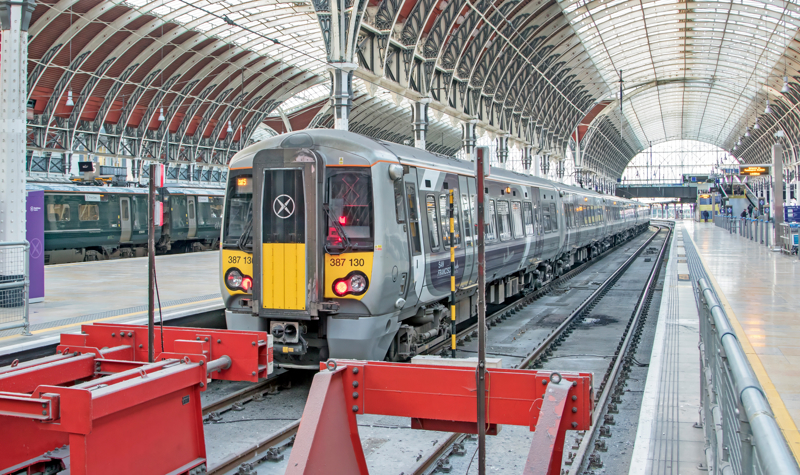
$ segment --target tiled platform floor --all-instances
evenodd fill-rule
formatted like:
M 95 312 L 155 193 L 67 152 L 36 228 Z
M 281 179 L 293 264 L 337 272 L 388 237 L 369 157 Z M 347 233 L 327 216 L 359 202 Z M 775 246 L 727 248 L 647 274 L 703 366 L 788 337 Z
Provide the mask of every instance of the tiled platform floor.
M 18 330 L 0 332 L 0 352 L 23 343 L 33 343 L 41 338 L 77 330 L 80 324 L 98 320 L 108 322 L 137 320 L 146 316 L 147 302 L 147 258 L 126 259 L 45 266 L 45 298 L 43 302 L 31 304 L 29 312 L 33 337 L 23 337 Z M 157 277 L 161 302 L 165 320 L 188 311 L 206 311 L 222 307 L 219 286 L 219 251 L 160 256 L 156 258 Z
M 685 256 L 684 241 L 686 233 L 678 221 L 675 228 L 664 278 L 664 284 L 658 320 L 639 419 L 639 424 L 629 473 L 633 475 L 650 474 L 664 475 L 671 474 L 692 475 L 706 473 L 699 468 L 706 464 L 703 430 L 693 425 L 700 420 L 700 368 L 698 342 L 699 338 L 699 319 L 691 280 L 679 279 L 679 275 L 685 276 L 691 273 L 685 260 L 678 256 Z
M 696 223 L 692 221 L 682 221 L 686 230 L 684 234 L 693 241 L 707 271 L 715 282 L 721 300 L 753 369 L 766 393 L 774 414 L 796 458 L 800 459 L 800 434 L 797 427 L 800 422 L 800 291 L 800 261 L 726 231 L 710 223 Z

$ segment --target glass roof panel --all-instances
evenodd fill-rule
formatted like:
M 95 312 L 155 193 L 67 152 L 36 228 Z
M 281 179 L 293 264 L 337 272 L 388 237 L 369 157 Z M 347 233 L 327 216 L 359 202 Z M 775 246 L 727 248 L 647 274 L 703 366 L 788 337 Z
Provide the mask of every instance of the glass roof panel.
M 209 0 L 191 1 L 114 0 L 114 3 L 124 4 L 142 13 L 164 17 L 167 21 L 184 25 L 188 28 L 202 32 L 208 36 L 225 40 L 277 60 L 281 60 L 305 70 L 318 74 L 325 73 L 326 53 L 317 19 L 310 1 L 250 0 Z M 278 40 L 281 45 L 275 45 L 272 39 Z M 229 19 L 234 25 L 227 23 L 225 18 Z
M 682 0 L 559 0 L 560 6 L 597 67 L 611 97 L 615 99 L 622 77 L 624 88 L 623 114 L 641 143 L 659 143 L 671 138 L 699 139 L 723 146 L 758 107 L 763 109 L 764 87 L 800 25 L 800 7 L 793 1 L 778 0 L 767 3 L 754 0 L 717 0 L 697 2 Z

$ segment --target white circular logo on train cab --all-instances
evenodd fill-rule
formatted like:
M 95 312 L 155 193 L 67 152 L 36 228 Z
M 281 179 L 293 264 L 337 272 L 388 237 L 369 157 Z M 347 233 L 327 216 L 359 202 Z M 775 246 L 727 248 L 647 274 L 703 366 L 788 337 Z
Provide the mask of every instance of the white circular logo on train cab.
M 277 217 L 282 219 L 286 219 L 290 217 L 294 214 L 295 210 L 295 202 L 291 196 L 283 194 L 275 198 L 273 202 L 273 210 Z

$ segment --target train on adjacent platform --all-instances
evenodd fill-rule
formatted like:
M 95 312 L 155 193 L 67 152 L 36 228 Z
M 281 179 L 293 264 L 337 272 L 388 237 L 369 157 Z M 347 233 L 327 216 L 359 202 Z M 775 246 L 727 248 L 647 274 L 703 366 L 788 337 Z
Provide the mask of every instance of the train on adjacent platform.
M 267 330 L 273 335 L 276 361 L 289 368 L 318 368 L 318 362 L 330 357 L 375 360 L 404 360 L 450 337 L 450 246 L 455 246 L 456 316 L 459 323 L 477 316 L 477 252 L 476 193 L 484 192 L 486 205 L 486 298 L 488 304 L 500 304 L 527 290 L 538 288 L 572 267 L 645 230 L 650 222 L 648 205 L 493 167 L 483 190 L 476 190 L 474 164 L 344 131 L 319 129 L 302 131 L 274 137 L 241 150 L 231 161 L 223 220 L 220 282 L 229 329 Z M 451 243 L 448 212 L 450 190 L 455 196 L 455 232 Z
M 147 252 L 147 208 L 148 192 L 147 188 L 87 186 L 67 184 L 27 183 L 27 190 L 44 190 L 44 247 L 46 264 L 53 264 L 145 256 Z M 160 190 L 160 198 L 164 203 L 164 225 L 156 227 L 156 253 L 187 252 L 218 249 L 225 190 L 168 185 Z

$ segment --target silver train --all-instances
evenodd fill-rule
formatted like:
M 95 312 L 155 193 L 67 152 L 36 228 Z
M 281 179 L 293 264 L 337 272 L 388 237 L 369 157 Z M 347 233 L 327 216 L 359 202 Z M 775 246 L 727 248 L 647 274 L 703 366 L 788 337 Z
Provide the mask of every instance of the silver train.
M 456 314 L 458 323 L 477 316 L 476 186 L 474 164 L 347 132 L 319 129 L 280 135 L 242 150 L 232 159 L 223 220 L 220 284 L 229 328 L 268 330 L 274 336 L 276 361 L 287 367 L 310 367 L 329 357 L 376 360 L 409 358 L 431 345 L 450 338 L 450 246 L 455 244 Z M 573 267 L 648 228 L 649 208 L 639 203 L 493 167 L 484 190 L 489 219 L 486 225 L 486 295 L 488 304 L 500 304 L 526 290 L 538 288 Z M 456 231 L 451 244 L 447 211 L 451 189 L 455 197 Z

